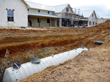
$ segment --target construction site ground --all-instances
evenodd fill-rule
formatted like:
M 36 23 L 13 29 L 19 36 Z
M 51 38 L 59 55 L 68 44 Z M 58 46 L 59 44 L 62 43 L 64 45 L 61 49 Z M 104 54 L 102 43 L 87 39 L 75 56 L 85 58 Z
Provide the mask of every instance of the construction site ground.
M 84 51 L 80 54 L 74 58 L 62 64 L 55 66 L 53 66 L 49 67 L 42 71 L 26 78 L 26 79 L 19 81 L 22 82 L 110 82 L 110 47 L 109 49 L 110 43 L 110 42 L 107 41 L 110 39 L 110 23 L 109 21 L 102 24 L 89 28 L 51 28 L 23 29 L 0 29 L 0 58 L 3 59 L 5 55 L 6 50 L 9 50 L 9 60 L 14 57 L 19 59 L 20 58 L 22 60 L 18 61 L 15 62 L 19 63 L 24 63 L 29 61 L 33 58 L 38 57 L 36 58 L 41 58 L 49 56 L 53 54 L 55 54 L 63 52 L 77 48 L 83 46 L 87 47 L 90 50 L 88 51 Z M 96 46 L 95 41 L 102 41 L 105 43 L 102 45 L 97 45 Z M 28 58 L 26 61 L 27 54 L 30 59 Z M 23 62 L 23 57 L 26 60 L 24 61 Z

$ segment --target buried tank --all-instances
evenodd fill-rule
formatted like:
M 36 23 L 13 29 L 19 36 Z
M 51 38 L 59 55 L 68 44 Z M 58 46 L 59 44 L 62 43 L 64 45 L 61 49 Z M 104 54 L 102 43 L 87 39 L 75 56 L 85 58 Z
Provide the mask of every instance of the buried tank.
M 40 59 L 36 58 L 31 60 L 31 62 L 29 62 L 22 64 L 18 64 L 14 63 L 13 67 L 10 67 L 6 69 L 3 77 L 3 81 L 1 82 L 16 82 L 21 80 L 29 76 L 35 74 L 33 73 L 37 73 L 41 71 L 50 66 L 55 65 L 59 65 L 60 63 L 64 63 L 66 61 L 70 59 L 72 59 L 82 52 L 84 50 L 88 51 L 88 49 L 84 47 L 81 47 L 79 48 L 65 52 L 58 54 L 47 57 Z

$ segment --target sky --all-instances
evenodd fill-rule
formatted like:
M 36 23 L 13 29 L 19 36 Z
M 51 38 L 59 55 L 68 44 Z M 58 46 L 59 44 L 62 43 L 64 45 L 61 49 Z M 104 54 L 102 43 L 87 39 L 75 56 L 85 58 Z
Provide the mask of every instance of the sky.
M 69 5 L 73 8 L 80 9 L 80 14 L 84 14 L 82 13 L 85 12 L 89 13 L 91 10 L 91 14 L 94 9 L 96 13 L 98 18 L 110 18 L 110 2 L 109 4 L 110 1 L 108 0 L 53 0 L 55 1 L 51 0 L 28 0 L 26 1 L 30 1 L 42 4 L 53 6 L 65 4 L 71 4 Z

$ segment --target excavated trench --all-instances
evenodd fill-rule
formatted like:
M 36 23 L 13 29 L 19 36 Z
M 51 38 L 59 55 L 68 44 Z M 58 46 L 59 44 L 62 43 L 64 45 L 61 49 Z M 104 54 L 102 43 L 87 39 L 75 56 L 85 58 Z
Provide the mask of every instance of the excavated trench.
M 35 49 L 35 48 L 39 49 L 38 48 L 50 47 L 54 47 L 58 48 L 56 47 L 66 46 L 67 44 L 68 48 L 69 48 L 73 49 L 81 46 L 86 46 L 87 48 L 89 40 L 88 42 L 85 42 L 88 37 L 88 36 L 79 37 L 79 36 L 76 38 L 69 38 L 71 37 L 67 38 L 69 37 L 65 38 L 60 38 L 45 40 L 39 40 L 35 41 L 37 40 L 24 42 L 10 43 L 5 43 L 2 47 L 1 45 L 0 51 L 1 55 L 0 53 L 0 57 L 3 57 L 7 49 L 10 51 L 10 55 L 18 52 L 24 52 Z M 70 44 L 72 46 L 69 46 Z
M 56 48 L 68 46 L 68 49 L 64 48 L 67 50 L 76 48 L 82 46 L 84 46 L 88 48 L 92 47 L 96 47 L 97 45 L 93 44 L 96 43 L 94 42 L 98 40 L 103 41 L 105 41 L 106 36 L 109 35 L 109 27 L 104 27 L 106 28 L 97 26 L 96 27 L 88 28 L 61 28 L 63 29 L 59 28 L 49 28 L 42 30 L 38 29 L 40 30 L 30 30 L 8 29 L 0 29 L 0 33 L 2 36 L 0 38 L 0 58 L 3 58 L 7 49 L 10 51 L 10 55 L 15 56 L 13 55 L 17 55 L 17 52 L 19 52 L 18 56 L 19 55 L 21 51 L 22 54 L 23 52 L 25 53 L 29 51 L 30 50 L 36 50 L 41 49 L 45 47 L 54 47 Z M 43 29 L 42 27 L 41 29 Z M 101 35 L 102 34 L 104 35 Z
M 41 58 L 55 54 L 67 51 L 83 46 L 87 47 L 88 49 L 91 48 L 99 47 L 99 45 L 95 45 L 95 41 L 102 41 L 106 43 L 110 38 L 110 26 L 108 26 L 108 23 L 110 22 L 106 22 L 106 23 L 98 25 L 91 28 L 41 28 L 34 30 L 30 30 L 24 29 L 26 30 L 18 29 L 0 29 L 0 59 L 3 59 L 5 55 L 6 50 L 8 49 L 9 50 L 9 54 L 11 57 L 15 57 L 14 56 L 18 59 L 20 58 L 21 60 L 19 61 L 17 60 L 18 64 L 19 62 L 24 63 L 30 61 L 30 59 L 36 57 Z M 22 59 L 23 60 L 28 56 L 24 56 L 28 54 L 29 53 L 29 55 L 27 55 L 31 58 L 25 61 L 21 62 Z M 30 52 L 31 52 L 33 53 L 30 54 Z M 32 55 L 33 57 L 30 56 Z M 34 52 L 34 56 L 33 54 Z

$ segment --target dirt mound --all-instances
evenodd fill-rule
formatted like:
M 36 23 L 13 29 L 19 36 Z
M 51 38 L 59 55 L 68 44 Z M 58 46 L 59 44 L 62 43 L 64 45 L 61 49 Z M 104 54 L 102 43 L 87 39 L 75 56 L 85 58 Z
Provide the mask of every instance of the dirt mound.
M 56 66 L 52 66 L 48 68 L 47 68 L 41 72 L 34 74 L 31 76 L 30 76 L 23 80 L 19 81 L 20 82 L 25 82 L 23 81 L 30 82 L 38 82 L 36 81 L 41 82 L 110 82 L 110 69 L 109 71 L 110 67 L 110 41 L 109 43 L 101 45 L 100 47 L 92 48 L 89 49 L 89 51 L 84 51 L 80 54 L 71 60 L 68 61 L 62 64 Z
M 74 34 L 72 37 L 84 37 L 81 39 L 75 39 L 77 40 L 72 42 L 74 43 L 64 44 L 61 46 L 66 46 L 66 48 L 69 48 L 64 51 L 69 50 L 75 47 L 84 46 L 90 49 L 88 50 L 90 51 L 84 51 L 80 54 L 71 60 L 68 61 L 62 64 L 55 66 L 53 66 L 49 67 L 42 71 L 26 78 L 26 79 L 19 81 L 20 82 L 24 82 L 22 81 L 29 82 L 31 81 L 36 82 L 36 81 L 43 82 L 110 82 L 110 48 L 110 42 L 107 41 L 110 39 L 110 21 L 103 23 L 99 25 L 89 28 L 76 29 L 72 30 Z M 95 45 L 95 41 L 102 41 L 105 43 L 102 45 Z M 58 51 L 58 46 L 57 49 Z M 67 30 L 66 32 L 68 32 Z

